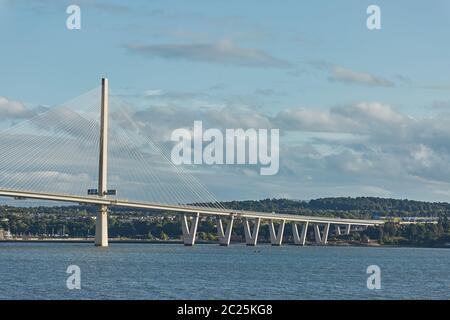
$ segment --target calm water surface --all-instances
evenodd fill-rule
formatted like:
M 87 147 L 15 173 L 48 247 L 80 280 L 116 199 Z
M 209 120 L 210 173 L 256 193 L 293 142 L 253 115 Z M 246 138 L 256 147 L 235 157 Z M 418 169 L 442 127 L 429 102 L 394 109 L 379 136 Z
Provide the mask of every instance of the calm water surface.
M 450 249 L 390 248 L 336 247 L 299 247 L 291 246 L 273 247 L 264 244 L 255 248 L 235 244 L 225 248 L 214 245 L 202 245 L 187 247 L 177 244 L 112 244 L 108 249 L 97 248 L 90 244 L 8 243 L 0 243 L 0 299 L 450 299 Z M 66 288 L 67 267 L 74 264 L 81 268 L 81 290 L 70 290 Z M 366 268 L 374 264 L 381 268 L 381 290 L 368 290 L 366 284 L 367 279 Z

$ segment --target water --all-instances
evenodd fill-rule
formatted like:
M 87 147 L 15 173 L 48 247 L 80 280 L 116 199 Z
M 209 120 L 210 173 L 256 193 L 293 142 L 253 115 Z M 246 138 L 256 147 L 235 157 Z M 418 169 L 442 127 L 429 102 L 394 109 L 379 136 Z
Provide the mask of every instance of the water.
M 225 248 L 214 245 L 199 245 L 188 248 L 178 244 L 113 244 L 108 248 L 97 248 L 90 244 L 0 243 L 0 299 L 446 299 L 450 298 L 450 249 L 337 247 L 297 247 L 293 246 L 273 247 L 264 244 L 255 248 L 235 244 Z M 366 267 L 375 264 L 381 268 L 381 290 L 368 290 L 366 284 L 367 278 Z M 67 267 L 74 264 L 81 268 L 81 290 L 70 290 L 66 288 Z

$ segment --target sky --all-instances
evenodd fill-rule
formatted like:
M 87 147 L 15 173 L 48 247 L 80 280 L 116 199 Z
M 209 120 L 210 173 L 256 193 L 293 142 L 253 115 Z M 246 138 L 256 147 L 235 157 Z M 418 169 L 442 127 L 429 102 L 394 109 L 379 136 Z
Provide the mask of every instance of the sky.
M 423 1 L 364 1 L 360 0 L 330 1 L 174 1 L 117 1 L 95 0 L 65 1 L 43 0 L 0 0 L 0 128 L 4 129 L 98 87 L 101 76 L 109 77 L 112 94 L 129 104 L 128 116 L 141 124 L 154 139 L 165 145 L 171 132 L 178 128 L 192 128 L 194 121 L 201 120 L 207 128 L 280 129 L 280 170 L 275 176 L 261 176 L 257 167 L 232 165 L 187 167 L 219 200 L 277 198 L 308 199 L 332 196 L 377 196 L 432 201 L 450 201 L 450 67 L 449 56 L 450 4 L 447 0 Z M 81 30 L 68 30 L 66 7 L 75 3 L 81 8 Z M 368 30 L 366 8 L 373 3 L 381 8 L 381 30 Z

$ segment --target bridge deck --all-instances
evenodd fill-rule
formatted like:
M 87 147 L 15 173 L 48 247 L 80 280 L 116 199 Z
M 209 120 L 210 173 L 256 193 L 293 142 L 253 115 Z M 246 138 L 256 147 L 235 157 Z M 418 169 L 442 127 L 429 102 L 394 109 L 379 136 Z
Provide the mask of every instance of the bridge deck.
M 208 208 L 185 205 L 169 205 L 154 203 L 136 202 L 125 200 L 85 196 L 78 196 L 59 194 L 38 193 L 26 191 L 6 190 L 0 188 L 0 196 L 20 198 L 80 203 L 116 206 L 134 208 L 150 209 L 175 212 L 180 213 L 197 213 L 216 216 L 228 216 L 233 215 L 242 218 L 258 218 L 272 220 L 282 220 L 300 222 L 321 223 L 344 224 L 348 224 L 366 226 L 383 225 L 384 221 L 377 220 L 357 219 L 344 219 L 338 218 L 284 214 L 245 211 L 239 210 L 223 210 Z

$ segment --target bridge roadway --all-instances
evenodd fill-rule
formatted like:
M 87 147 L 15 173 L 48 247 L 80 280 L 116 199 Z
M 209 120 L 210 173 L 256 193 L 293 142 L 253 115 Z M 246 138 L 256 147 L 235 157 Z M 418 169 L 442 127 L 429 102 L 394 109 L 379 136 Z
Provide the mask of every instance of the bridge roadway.
M 315 239 L 317 244 L 326 244 L 331 223 L 335 226 L 336 234 L 340 235 L 341 231 L 339 226 L 346 226 L 345 233 L 349 235 L 351 226 L 361 226 L 363 227 L 381 225 L 385 221 L 362 219 L 346 219 L 326 217 L 296 215 L 246 211 L 240 210 L 218 209 L 199 207 L 187 205 L 170 205 L 146 202 L 138 202 L 91 196 L 77 196 L 61 194 L 39 193 L 27 191 L 23 191 L 0 189 L 0 196 L 22 199 L 32 199 L 79 203 L 82 204 L 90 204 L 159 210 L 185 214 L 182 220 L 182 226 L 185 245 L 193 245 L 195 241 L 195 237 L 200 215 L 206 215 L 218 217 L 218 227 L 219 241 L 221 245 L 229 245 L 230 241 L 232 228 L 234 219 L 238 218 L 244 220 L 244 228 L 247 245 L 256 245 L 261 220 L 269 220 L 269 228 L 272 245 L 281 245 L 285 223 L 292 222 L 294 242 L 299 245 L 304 245 L 306 238 L 308 225 L 314 226 Z M 228 218 L 228 225 L 224 233 L 222 218 Z M 302 224 L 303 228 L 300 236 L 297 227 L 298 224 Z M 186 214 L 194 214 L 192 223 Z M 278 222 L 279 226 L 278 231 L 276 231 L 274 222 Z M 254 220 L 253 232 L 250 224 Z M 320 230 L 320 226 L 323 226 L 323 231 Z

